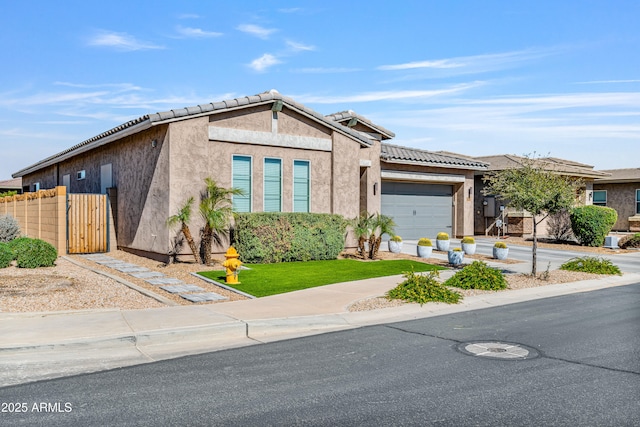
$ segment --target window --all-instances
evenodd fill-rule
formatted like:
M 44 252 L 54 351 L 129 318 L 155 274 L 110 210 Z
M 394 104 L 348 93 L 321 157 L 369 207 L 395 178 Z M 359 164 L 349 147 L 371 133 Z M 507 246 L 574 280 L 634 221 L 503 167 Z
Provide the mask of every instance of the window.
M 40 182 L 37 182 L 33 184 L 32 191 L 34 191 L 35 192 L 40 190 Z
M 636 191 L 636 214 L 640 214 L 640 189 L 639 189 L 637 190 Z
M 282 208 L 282 163 L 281 159 L 265 158 L 264 163 L 264 212 L 280 212 Z
M 607 192 L 603 190 L 599 190 L 597 191 L 593 191 L 593 205 L 600 206 L 606 206 L 607 204 Z
M 77 180 L 84 180 L 86 176 L 86 171 L 84 170 L 82 170 L 77 172 Z
M 234 155 L 232 162 L 232 187 L 239 189 L 244 193 L 241 195 L 233 195 L 232 199 L 234 212 L 251 212 L 251 190 L 252 184 L 251 180 L 252 174 L 251 163 L 252 159 L 248 156 L 244 156 Z
M 310 189 L 309 168 L 309 162 L 301 160 L 294 160 L 294 167 L 293 192 L 293 212 L 309 212 Z

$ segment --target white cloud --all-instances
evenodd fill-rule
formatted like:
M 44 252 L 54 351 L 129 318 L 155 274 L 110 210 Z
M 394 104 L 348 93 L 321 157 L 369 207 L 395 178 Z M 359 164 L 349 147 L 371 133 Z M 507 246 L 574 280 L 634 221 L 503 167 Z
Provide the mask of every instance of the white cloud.
M 206 31 L 199 28 L 195 28 L 178 26 L 176 30 L 182 37 L 193 38 L 205 38 L 218 37 L 223 35 L 223 33 L 219 32 L 210 31 Z
M 248 66 L 256 71 L 261 72 L 274 65 L 278 64 L 282 62 L 273 55 L 267 53 L 258 58 L 252 61 Z
M 610 84 L 631 83 L 640 83 L 640 79 L 629 79 L 627 80 L 603 80 L 591 81 L 577 82 L 574 84 Z
M 153 43 L 139 40 L 132 36 L 126 33 L 121 33 L 105 31 L 100 31 L 88 40 L 87 44 L 91 46 L 103 47 L 107 47 L 122 51 L 131 51 L 153 49 L 164 49 L 164 47 Z
M 249 24 L 244 24 L 237 27 L 238 30 L 252 35 L 258 37 L 262 39 L 268 39 L 270 35 L 277 31 L 277 29 L 270 29 L 262 27 L 257 25 Z
M 307 45 L 289 40 L 287 40 L 286 43 L 289 48 L 293 51 L 295 52 L 304 51 L 313 51 L 315 50 L 315 46 L 309 45 Z
M 308 68 L 292 69 L 291 72 L 297 73 L 320 74 L 345 73 L 348 73 L 362 71 L 362 69 L 356 68 L 339 68 L 341 67 L 331 68 L 314 67 Z

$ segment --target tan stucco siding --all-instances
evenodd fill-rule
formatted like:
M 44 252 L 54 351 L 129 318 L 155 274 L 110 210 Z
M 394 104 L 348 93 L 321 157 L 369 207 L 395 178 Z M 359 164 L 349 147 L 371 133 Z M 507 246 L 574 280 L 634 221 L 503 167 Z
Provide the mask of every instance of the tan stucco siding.
M 607 206 L 616 210 L 618 214 L 618 218 L 613 228 L 614 231 L 630 231 L 629 217 L 636 215 L 636 190 L 640 190 L 640 183 L 602 184 L 594 183 L 593 191 L 607 191 Z
M 266 132 L 271 132 L 272 116 L 271 109 L 271 105 L 260 105 L 262 106 L 251 107 L 244 109 L 226 112 L 209 116 L 212 125 L 229 128 Z
M 359 215 L 360 199 L 360 165 L 360 144 L 338 133 L 334 133 L 333 138 L 332 165 L 332 179 L 329 179 L 333 182 L 332 197 L 332 213 L 340 214 L 347 218 L 354 218 Z
M 290 135 L 308 136 L 310 137 L 330 139 L 332 133 L 329 129 L 315 121 L 286 108 L 277 114 L 278 126 L 278 133 Z

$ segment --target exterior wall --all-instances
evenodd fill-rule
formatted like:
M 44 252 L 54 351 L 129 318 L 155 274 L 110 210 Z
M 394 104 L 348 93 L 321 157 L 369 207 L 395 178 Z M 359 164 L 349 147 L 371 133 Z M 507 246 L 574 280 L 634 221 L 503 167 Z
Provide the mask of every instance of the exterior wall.
M 331 165 L 332 171 L 331 175 L 332 187 L 331 213 L 343 215 L 346 218 L 354 218 L 359 215 L 360 199 L 359 189 L 360 177 L 360 144 L 338 133 L 334 133 L 333 138 L 333 142 L 332 161 Z
M 390 171 L 413 172 L 435 174 L 442 176 L 455 176 L 463 178 L 464 182 L 457 182 L 447 181 L 444 177 L 442 180 L 426 181 L 415 181 L 427 184 L 445 184 L 453 186 L 453 194 L 454 206 L 452 210 L 452 224 L 453 226 L 452 235 L 457 237 L 470 236 L 474 235 L 473 197 L 468 195 L 470 189 L 473 193 L 474 181 L 474 172 L 469 170 L 447 168 L 425 167 L 417 165 L 407 164 L 385 163 L 381 166 L 381 170 Z
M 640 231 L 636 229 L 637 225 L 635 224 L 640 218 L 630 222 L 630 218 L 637 217 L 636 212 L 636 190 L 640 189 L 640 182 L 634 183 L 613 183 L 601 184 L 595 183 L 593 189 L 597 191 L 602 190 L 607 191 L 607 206 L 616 210 L 618 214 L 618 218 L 616 223 L 613 228 L 614 231 Z
M 53 245 L 60 254 L 66 254 L 66 187 L 58 187 L 53 189 L 0 198 L 0 215 L 9 214 L 17 220 L 20 226 L 21 235 L 41 239 Z
M 366 172 L 361 181 L 360 196 L 360 210 L 365 210 L 370 213 L 379 213 L 381 206 L 381 164 L 380 160 L 381 144 L 378 140 L 370 147 L 362 147 L 359 151 L 359 159 L 370 163 L 370 166 L 366 166 Z

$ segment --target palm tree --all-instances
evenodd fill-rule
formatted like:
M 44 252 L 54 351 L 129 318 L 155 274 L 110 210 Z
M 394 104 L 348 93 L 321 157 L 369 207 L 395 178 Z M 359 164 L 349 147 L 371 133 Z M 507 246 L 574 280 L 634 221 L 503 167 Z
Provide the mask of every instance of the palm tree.
M 235 188 L 228 189 L 220 187 L 212 178 L 205 178 L 206 190 L 201 194 L 200 213 L 205 222 L 202 234 L 203 261 L 206 266 L 211 262 L 211 254 L 212 244 L 214 240 L 219 244 L 223 241 L 221 237 L 228 234 L 228 227 L 232 213 L 232 195 L 243 195 L 242 190 Z
M 368 256 L 367 252 L 365 249 L 365 244 L 367 237 L 369 237 L 371 230 L 371 225 L 374 215 L 367 212 L 363 211 L 360 216 L 352 220 L 352 225 L 355 235 L 358 240 L 358 246 L 357 253 L 361 256 L 366 260 Z
M 371 234 L 369 238 L 369 250 L 371 259 L 376 259 L 381 243 L 383 234 L 393 234 L 395 223 L 391 217 L 378 213 L 371 221 Z
M 168 218 L 167 225 L 170 227 L 180 224 L 181 229 L 180 230 L 184 236 L 194 256 L 196 263 L 201 263 L 201 259 L 196 245 L 189 228 L 188 224 L 190 220 L 192 212 L 192 206 L 195 199 L 191 196 L 180 209 L 177 214 Z

